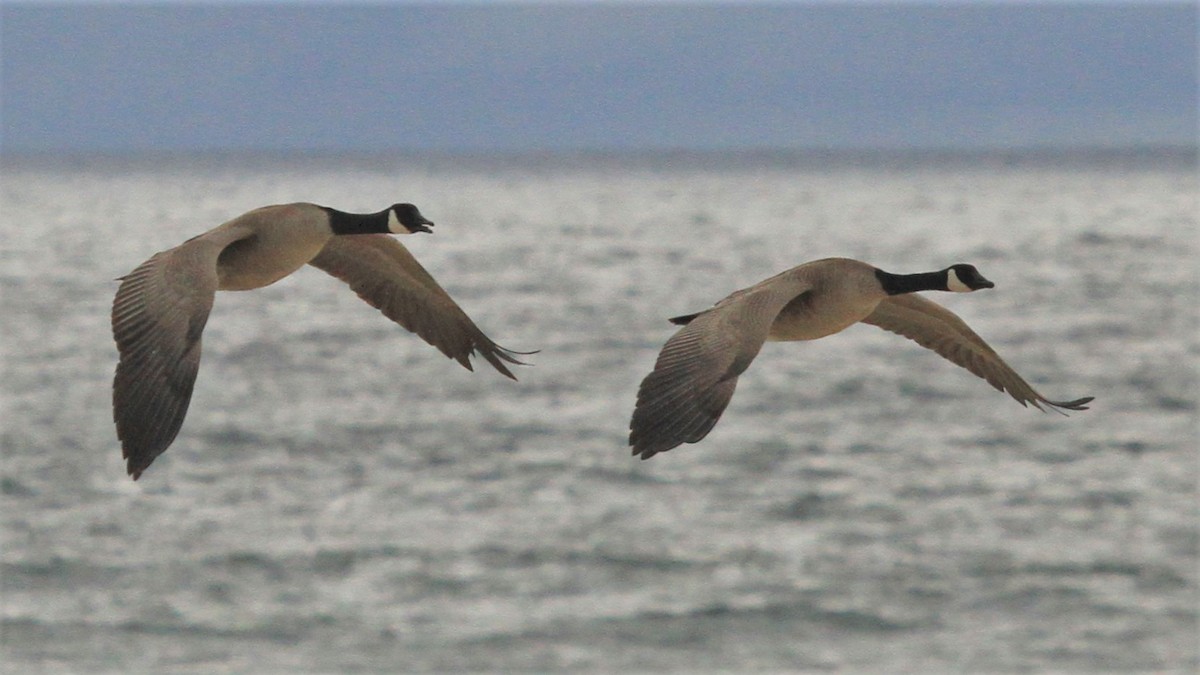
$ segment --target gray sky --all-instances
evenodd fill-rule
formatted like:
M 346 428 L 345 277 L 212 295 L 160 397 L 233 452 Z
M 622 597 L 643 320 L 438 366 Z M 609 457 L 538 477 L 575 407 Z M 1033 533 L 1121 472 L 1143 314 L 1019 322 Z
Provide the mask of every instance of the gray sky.
M 248 150 L 375 150 L 502 151 L 788 148 L 984 148 L 1195 144 L 1197 131 L 1197 2 L 1108 3 L 753 3 L 349 4 L 19 3 L 0 4 L 0 148 L 9 152 Z

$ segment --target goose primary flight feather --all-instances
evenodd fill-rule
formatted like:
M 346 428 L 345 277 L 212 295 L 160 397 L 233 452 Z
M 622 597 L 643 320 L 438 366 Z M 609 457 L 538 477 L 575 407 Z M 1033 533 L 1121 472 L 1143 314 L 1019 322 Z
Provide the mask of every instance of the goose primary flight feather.
M 112 330 L 120 354 L 113 385 L 113 415 L 128 473 L 135 479 L 174 441 L 184 421 L 200 363 L 201 336 L 218 290 L 249 290 L 264 287 L 310 264 L 347 283 L 363 300 L 470 370 L 470 355 L 479 354 L 504 376 L 516 380 L 506 364 L 521 364 L 515 353 L 490 340 L 401 243 L 389 235 L 429 232 L 432 225 L 412 204 L 397 204 L 374 214 L 352 214 L 308 202 L 260 207 L 155 255 L 122 278 L 112 308 Z
M 739 375 L 745 371 L 766 341 L 814 340 L 837 333 L 858 322 L 874 325 L 912 340 L 973 373 L 1022 404 L 1044 409 L 1085 410 L 1092 396 L 1068 401 L 1049 400 L 1036 391 L 956 314 L 916 292 L 933 290 L 966 292 L 995 287 L 974 266 L 960 263 L 939 271 L 915 274 L 892 274 L 855 259 L 831 258 L 805 263 L 728 296 L 706 311 L 670 319 L 683 327 L 664 344 L 653 369 L 641 382 L 630 426 L 629 442 L 633 454 L 645 459 L 685 443 L 697 443 L 711 431 L 732 398 Z

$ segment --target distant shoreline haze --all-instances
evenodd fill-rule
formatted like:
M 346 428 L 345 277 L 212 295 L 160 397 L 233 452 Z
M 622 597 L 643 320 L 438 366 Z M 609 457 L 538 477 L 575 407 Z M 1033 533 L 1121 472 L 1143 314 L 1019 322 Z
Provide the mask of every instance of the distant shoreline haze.
M 0 151 L 7 155 L 37 153 L 380 153 L 393 151 L 465 154 L 786 150 L 952 149 L 989 150 L 1196 147 L 1199 8 L 1195 3 L 924 3 L 662 4 L 573 3 L 389 4 L 4 3 L 0 8 Z

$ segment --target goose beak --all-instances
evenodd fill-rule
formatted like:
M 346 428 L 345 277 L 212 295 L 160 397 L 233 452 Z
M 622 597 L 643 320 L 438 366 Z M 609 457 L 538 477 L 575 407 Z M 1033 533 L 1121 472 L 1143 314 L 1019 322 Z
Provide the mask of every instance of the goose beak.
M 420 221 L 415 224 L 410 230 L 414 233 L 419 232 L 432 233 L 431 227 L 434 226 L 434 223 L 422 217 Z

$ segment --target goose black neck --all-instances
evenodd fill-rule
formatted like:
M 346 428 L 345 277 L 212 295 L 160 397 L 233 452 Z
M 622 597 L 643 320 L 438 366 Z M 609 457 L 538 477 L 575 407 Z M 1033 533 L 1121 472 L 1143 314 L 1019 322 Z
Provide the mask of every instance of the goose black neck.
M 346 235 L 380 233 L 389 233 L 388 210 L 370 214 L 353 214 L 326 207 L 322 207 L 329 215 L 329 221 L 330 227 L 335 235 Z
M 876 269 L 875 273 L 884 291 L 890 295 L 895 295 L 932 290 L 947 290 L 947 276 L 945 271 L 930 272 L 913 274 L 893 274 Z

